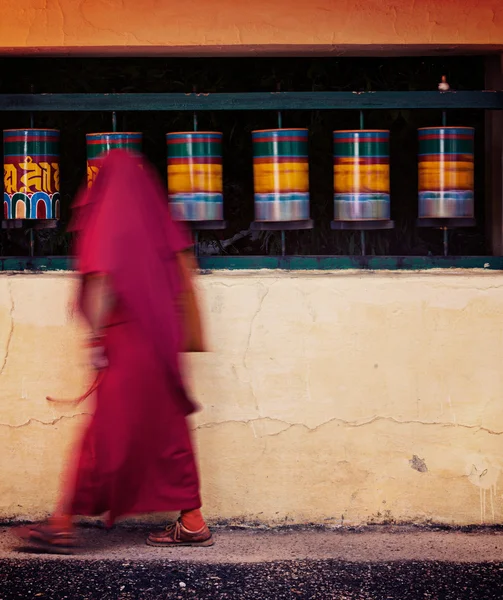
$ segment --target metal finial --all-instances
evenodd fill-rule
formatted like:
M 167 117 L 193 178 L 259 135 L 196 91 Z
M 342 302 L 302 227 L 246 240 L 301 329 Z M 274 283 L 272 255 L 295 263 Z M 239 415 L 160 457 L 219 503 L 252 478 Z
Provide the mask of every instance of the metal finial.
M 445 75 L 443 75 L 441 81 L 438 85 L 438 89 L 441 91 L 448 91 L 450 88 L 450 86 L 447 81 Z

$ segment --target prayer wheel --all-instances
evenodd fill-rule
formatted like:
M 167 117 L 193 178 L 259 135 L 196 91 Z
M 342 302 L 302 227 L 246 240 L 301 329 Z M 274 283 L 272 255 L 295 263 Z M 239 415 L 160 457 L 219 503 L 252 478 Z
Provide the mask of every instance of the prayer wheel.
M 303 221 L 310 219 L 309 194 L 308 135 L 308 129 L 274 129 L 252 131 L 253 150 L 255 221 L 277 223 Z
M 166 134 L 167 156 L 168 195 L 171 203 L 174 218 L 181 221 L 204 222 L 223 221 L 222 145 L 222 132 L 175 132 Z
M 334 221 L 388 221 L 390 217 L 390 184 L 389 139 L 390 134 L 388 130 L 348 130 L 348 131 L 333 131 L 334 157 Z
M 94 133 L 86 134 L 87 152 L 87 177 L 88 187 L 91 187 L 98 173 L 104 158 L 113 150 L 120 149 L 140 153 L 142 149 L 142 133 L 134 132 L 109 132 L 107 133 Z
M 39 220 L 58 219 L 60 212 L 59 152 L 60 138 L 60 131 L 52 129 L 15 129 L 3 131 L 4 145 L 4 219 L 26 219 Z
M 418 215 L 420 219 L 462 219 L 474 217 L 474 129 L 469 127 L 432 127 L 418 129 L 419 145 L 418 167 L 419 189 L 419 206 Z

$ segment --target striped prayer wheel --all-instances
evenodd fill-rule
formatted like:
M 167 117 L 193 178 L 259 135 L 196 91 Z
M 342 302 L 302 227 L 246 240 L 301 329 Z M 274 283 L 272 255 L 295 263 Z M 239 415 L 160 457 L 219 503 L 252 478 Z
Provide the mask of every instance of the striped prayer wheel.
M 333 131 L 334 157 L 334 221 L 385 221 L 390 219 L 390 181 L 389 142 L 390 132 L 386 130 L 346 130 L 348 131 Z
M 4 151 L 4 219 L 31 219 L 35 220 L 58 219 L 60 212 L 60 185 L 59 176 L 60 160 L 59 156 L 60 138 L 60 130 L 48 129 L 13 129 L 3 131 Z
M 253 149 L 254 189 L 255 219 L 258 222 L 291 222 L 308 220 L 310 216 L 309 195 L 308 129 L 273 129 L 252 131 Z
M 106 133 L 94 133 L 86 134 L 87 156 L 87 177 L 88 187 L 91 187 L 97 176 L 104 158 L 113 150 L 120 149 L 137 153 L 141 153 L 142 147 L 142 133 L 134 132 L 110 132 Z
M 418 129 L 419 146 L 418 167 L 419 191 L 419 201 L 418 214 L 419 218 L 431 219 L 439 218 L 443 219 L 474 218 L 474 129 L 470 127 L 433 127 Z
M 174 218 L 181 221 L 213 222 L 223 220 L 222 146 L 222 132 L 174 132 L 166 134 L 168 193 Z

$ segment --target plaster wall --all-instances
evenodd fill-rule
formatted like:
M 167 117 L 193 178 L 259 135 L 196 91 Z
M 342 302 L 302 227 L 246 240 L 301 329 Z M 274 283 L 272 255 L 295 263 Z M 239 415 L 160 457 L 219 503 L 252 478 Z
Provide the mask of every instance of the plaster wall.
M 212 522 L 361 524 L 387 521 L 465 525 L 503 522 L 503 369 L 503 277 L 495 272 L 451 270 L 424 273 L 300 272 L 216 272 L 198 277 L 212 352 L 186 357 L 190 385 L 203 410 L 192 420 L 202 473 L 205 512 Z M 75 408 L 50 405 L 44 397 L 72 398 L 82 393 L 90 379 L 82 343 L 85 330 L 67 311 L 76 284 L 72 273 L 0 275 L 0 519 L 35 519 L 45 516 L 53 507 L 63 462 L 76 435 L 87 421 L 92 401 Z

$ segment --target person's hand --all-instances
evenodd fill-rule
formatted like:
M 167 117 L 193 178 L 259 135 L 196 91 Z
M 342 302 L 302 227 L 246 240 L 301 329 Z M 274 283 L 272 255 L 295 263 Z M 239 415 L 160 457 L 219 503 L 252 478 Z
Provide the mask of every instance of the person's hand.
M 102 346 L 96 346 L 91 348 L 91 364 L 95 370 L 102 370 L 108 367 L 109 365 L 108 359 L 106 355 L 105 348 Z
M 75 317 L 78 312 L 78 298 L 76 297 L 71 299 L 68 303 L 67 308 L 67 315 L 68 321 L 73 321 Z
M 103 337 L 98 336 L 94 336 L 88 341 L 88 346 L 90 349 L 91 366 L 96 370 L 102 370 L 108 367 L 109 363 L 103 342 Z

